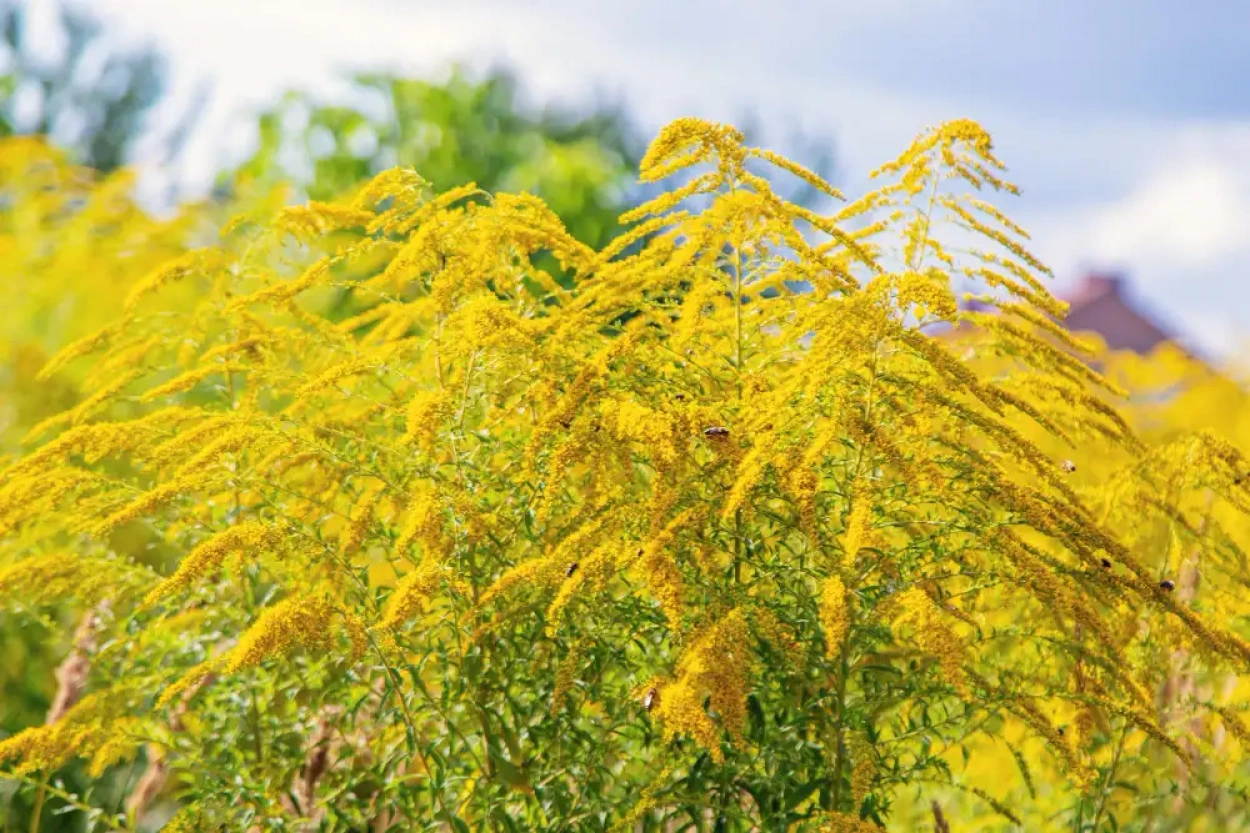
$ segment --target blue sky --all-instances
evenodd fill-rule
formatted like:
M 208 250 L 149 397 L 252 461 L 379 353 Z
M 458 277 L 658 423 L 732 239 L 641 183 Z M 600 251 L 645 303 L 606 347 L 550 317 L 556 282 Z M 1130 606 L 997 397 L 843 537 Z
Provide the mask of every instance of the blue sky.
M 897 153 L 919 129 L 949 118 L 972 116 L 987 127 L 1025 195 L 1002 206 L 1034 233 L 1035 250 L 1055 268 L 1060 289 L 1087 267 L 1124 269 L 1144 302 L 1206 349 L 1224 353 L 1242 346 L 1239 333 L 1250 333 L 1250 285 L 1243 276 L 1250 249 L 1250 3 L 1164 0 L 789 0 L 767 4 L 751 0 L 520 0 L 516 2 L 377 0 L 96 0 L 91 5 L 119 25 L 127 38 L 152 38 L 172 56 L 177 90 L 205 77 L 215 82 L 217 97 L 179 175 L 190 187 L 202 187 L 217 158 L 244 149 L 251 138 L 240 115 L 289 87 L 321 88 L 346 68 L 391 68 L 420 75 L 439 71 L 455 58 L 480 66 L 499 60 L 518 69 L 534 99 L 584 100 L 598 90 L 622 97 L 649 132 L 680 114 L 734 121 L 751 109 L 766 123 L 828 137 L 834 147 L 837 184 L 852 195 L 865 185 L 863 173 Z

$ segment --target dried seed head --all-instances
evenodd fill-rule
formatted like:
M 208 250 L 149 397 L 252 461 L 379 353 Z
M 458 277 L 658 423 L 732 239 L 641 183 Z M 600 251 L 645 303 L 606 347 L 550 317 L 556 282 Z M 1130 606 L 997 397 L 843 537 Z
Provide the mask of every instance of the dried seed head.
M 55 672 L 58 686 L 54 699 L 47 716 L 46 723 L 53 724 L 60 720 L 80 699 L 85 689 L 91 665 L 90 657 L 96 648 L 96 632 L 102 613 L 108 610 L 109 602 L 104 602 L 99 608 L 89 611 L 80 621 L 75 631 L 73 646 L 69 654 Z
M 567 566 L 565 573 L 566 577 L 571 577 L 577 570 L 579 566 L 579 562 L 573 561 Z
M 647 712 L 651 712 L 657 700 L 658 692 L 656 688 L 652 686 L 645 695 L 643 702 L 644 707 Z
M 707 428 L 703 432 L 706 437 L 713 438 L 723 438 L 729 435 L 729 431 L 727 428 L 720 426 L 712 426 Z
M 1174 590 L 1175 586 L 1174 582 L 1170 580 L 1162 580 L 1159 585 L 1163 590 L 1170 592 Z

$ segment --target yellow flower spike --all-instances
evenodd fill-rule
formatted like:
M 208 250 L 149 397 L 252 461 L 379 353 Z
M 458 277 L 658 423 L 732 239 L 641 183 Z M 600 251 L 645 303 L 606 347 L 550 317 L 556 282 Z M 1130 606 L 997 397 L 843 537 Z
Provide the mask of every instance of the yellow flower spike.
M 284 537 L 280 527 L 255 521 L 246 521 L 216 534 L 206 540 L 186 555 L 180 563 L 176 572 L 146 595 L 144 605 L 152 605 L 173 594 L 191 587 L 217 569 L 234 553 L 253 558 L 280 545 Z
M 823 582 L 819 605 L 821 626 L 824 632 L 827 656 L 833 658 L 839 656 L 843 649 L 843 644 L 850 628 L 850 614 L 848 604 L 848 592 L 841 579 L 833 575 Z

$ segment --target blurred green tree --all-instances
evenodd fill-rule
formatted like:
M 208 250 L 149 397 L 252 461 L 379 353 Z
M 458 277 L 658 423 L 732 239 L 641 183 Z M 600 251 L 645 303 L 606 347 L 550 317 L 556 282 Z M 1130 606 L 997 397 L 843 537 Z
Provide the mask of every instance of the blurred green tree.
M 198 106 L 188 107 L 170 129 L 159 136 L 149 136 L 148 121 L 154 107 L 166 97 L 166 61 L 153 47 L 127 47 L 116 42 L 104 25 L 82 5 L 59 0 L 51 4 L 37 4 L 27 0 L 0 0 L 0 136 L 19 134 L 45 134 L 55 144 L 70 151 L 77 161 L 106 173 L 129 162 L 140 138 L 152 138 L 157 161 L 167 161 L 179 150 L 194 121 Z
M 377 172 L 397 165 L 415 169 L 439 191 L 473 181 L 485 191 L 529 191 L 542 197 L 568 224 L 575 236 L 594 246 L 608 241 L 617 229 L 616 218 L 623 204 L 644 148 L 622 108 L 604 105 L 587 112 L 550 106 L 534 111 L 524 105 L 516 78 L 509 70 L 497 69 L 478 80 L 458 65 L 444 82 L 404 78 L 381 74 L 362 74 L 352 77 L 350 104 L 327 103 L 322 97 L 294 91 L 260 116 L 260 145 L 237 173 L 250 180 L 290 179 L 311 199 L 325 200 L 340 194 Z

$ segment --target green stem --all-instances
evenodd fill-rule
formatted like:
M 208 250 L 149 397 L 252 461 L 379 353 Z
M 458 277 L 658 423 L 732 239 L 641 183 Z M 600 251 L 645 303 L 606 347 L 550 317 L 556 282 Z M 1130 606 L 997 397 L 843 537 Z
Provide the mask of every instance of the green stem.
M 85 814 L 92 814 L 96 809 L 78 799 L 72 794 L 48 784 L 48 776 L 43 776 L 39 782 L 11 773 L 0 772 L 0 779 L 9 781 L 28 786 L 38 786 L 45 796 L 49 795 L 59 799 L 67 805 Z M 118 827 L 109 822 L 108 833 L 133 833 L 129 826 Z M 5 818 L 5 830 L 10 829 L 12 818 Z M 33 823 L 38 824 L 37 816 Z
M 38 833 L 40 824 L 43 807 L 46 801 L 49 773 L 44 773 L 41 778 L 36 796 L 34 807 L 29 828 L 29 833 Z
M 407 729 L 406 735 L 408 749 L 418 757 L 423 769 L 427 773 L 431 772 L 424 754 L 420 747 L 418 740 L 415 722 L 405 699 L 401 679 L 370 630 L 366 630 L 366 637 L 392 682 Z M 450 823 L 451 817 L 444 802 L 441 791 L 436 791 L 434 795 L 435 800 L 442 812 L 443 818 Z
M 1112 762 L 1104 778 L 1095 807 L 1091 828 L 1092 833 L 1097 833 L 1098 825 L 1105 808 L 1106 798 L 1108 794 L 1111 782 L 1117 769 L 1123 751 L 1129 725 L 1126 720 L 1123 725 Z M 1080 827 L 1077 832 L 1080 833 Z
M 846 763 L 845 729 L 846 723 L 846 692 L 849 673 L 849 659 L 851 624 L 849 622 L 840 650 L 840 667 L 836 698 L 838 712 L 835 733 L 835 758 L 832 789 L 833 799 L 833 811 L 841 812 L 842 773 Z

